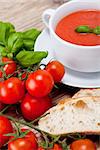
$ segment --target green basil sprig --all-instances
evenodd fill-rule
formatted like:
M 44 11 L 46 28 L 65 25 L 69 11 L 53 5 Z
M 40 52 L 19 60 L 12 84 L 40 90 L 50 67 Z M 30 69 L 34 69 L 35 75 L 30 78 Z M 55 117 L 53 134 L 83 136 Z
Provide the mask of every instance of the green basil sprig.
M 98 26 L 94 28 L 92 28 L 86 25 L 83 25 L 79 26 L 74 30 L 78 33 L 92 33 L 98 35 L 100 35 L 100 26 Z
M 34 53 L 34 45 L 37 38 L 41 32 L 38 30 L 33 28 L 23 32 L 17 32 L 15 31 L 15 27 L 11 24 L 10 23 L 6 23 L 0 22 L 0 57 L 4 57 L 3 56 L 15 59 L 16 60 L 24 67 L 29 67 L 33 65 L 35 65 L 41 62 L 42 59 L 47 57 L 48 53 L 49 52 L 40 51 L 42 52 L 36 51 Z
M 17 61 L 22 65 L 22 66 L 27 67 L 40 63 L 42 59 L 47 57 L 48 53 L 49 52 L 41 51 L 30 51 L 22 50 L 24 51 L 20 51 L 16 56 Z
M 32 51 L 30 50 L 34 51 L 34 45 L 37 38 L 41 32 L 38 30 L 33 28 L 23 32 L 17 32 L 15 31 L 15 27 L 10 23 L 8 23 L 0 22 L 0 55 L 3 57 L 4 56 L 13 58 L 14 57 L 22 50 L 24 49 L 28 51 Z

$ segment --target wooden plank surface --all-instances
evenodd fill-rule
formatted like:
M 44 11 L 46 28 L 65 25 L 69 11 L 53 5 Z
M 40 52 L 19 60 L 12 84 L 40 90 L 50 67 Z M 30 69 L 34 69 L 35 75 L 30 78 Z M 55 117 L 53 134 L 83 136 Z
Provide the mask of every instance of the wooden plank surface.
M 58 4 L 60 3 L 54 3 L 53 0 L 0 0 L 0 20 L 6 21 L 10 21 L 11 22 L 15 25 L 17 30 L 22 30 L 32 27 L 36 27 L 40 29 L 43 29 L 44 27 L 44 23 L 43 25 L 42 19 L 41 17 L 44 10 L 48 8 L 55 8 L 60 5 Z

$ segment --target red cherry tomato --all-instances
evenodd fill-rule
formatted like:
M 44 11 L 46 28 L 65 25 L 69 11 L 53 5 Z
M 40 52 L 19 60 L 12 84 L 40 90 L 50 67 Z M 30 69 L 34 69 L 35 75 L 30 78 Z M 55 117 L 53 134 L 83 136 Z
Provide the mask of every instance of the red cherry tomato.
M 96 146 L 91 140 L 87 139 L 81 139 L 76 141 L 75 141 L 71 144 L 70 149 L 73 150 L 96 150 Z
M 25 138 L 21 138 L 17 139 L 8 144 L 8 150 L 34 150 L 34 149 L 30 141 Z
M 30 131 L 25 135 L 26 136 L 21 139 L 24 139 L 30 142 L 34 150 L 37 150 L 38 146 L 37 141 L 37 139 L 34 133 L 33 132 L 28 130 L 28 129 L 21 129 L 22 132 L 26 132 L 27 130 Z M 8 146 L 10 149 L 14 143 L 14 141 L 13 141 L 9 143 Z M 10 141 L 11 140 L 15 137 L 10 137 Z M 11 150 L 13 150 L 12 148 Z
M 6 74 L 7 75 L 12 74 L 16 71 L 17 67 L 16 63 L 11 59 L 6 57 L 3 57 L 2 60 L 3 63 L 9 63 L 7 64 L 3 67 L 3 68 Z M 0 71 L 0 77 L 2 77 L 2 71 Z
M 54 144 L 53 150 L 63 150 L 59 144 Z
M 49 97 L 37 98 L 33 97 L 27 93 L 24 98 L 21 104 L 21 110 L 23 115 L 25 119 L 29 120 L 33 120 L 40 116 L 52 106 L 52 102 L 50 98 Z
M 45 69 L 53 76 L 54 82 L 60 82 L 63 77 L 65 72 L 65 68 L 64 68 L 63 64 L 62 64 L 58 61 L 51 61 L 53 62 L 49 62 L 46 67 Z
M 14 132 L 13 131 L 13 129 L 11 123 L 6 117 L 2 116 L 0 116 L 0 149 L 9 139 L 9 137 L 7 136 L 4 135 L 6 134 Z
M 25 138 L 30 141 L 34 149 L 35 150 L 37 150 L 38 145 L 37 142 L 37 138 L 33 132 L 31 131 L 27 133 L 24 138 Z M 23 132 L 27 131 L 27 129 L 21 129 L 22 133 Z
M 26 81 L 26 88 L 31 95 L 37 97 L 43 97 L 49 94 L 51 91 L 54 85 L 54 82 L 52 77 L 51 74 L 44 70 L 38 70 L 28 76 L 28 79 Z
M 3 81 L 5 82 L 0 83 L 0 101 L 6 104 L 12 104 L 16 103 L 21 100 L 24 95 L 25 91 L 25 90 L 22 84 L 22 81 L 15 77 L 11 77 L 13 78 L 8 78 L 10 79 Z

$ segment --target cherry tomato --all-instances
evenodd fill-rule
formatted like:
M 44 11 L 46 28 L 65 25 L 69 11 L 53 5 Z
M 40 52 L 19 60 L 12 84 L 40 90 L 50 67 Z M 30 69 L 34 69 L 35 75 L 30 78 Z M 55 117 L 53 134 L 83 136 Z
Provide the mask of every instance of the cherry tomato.
M 16 63 L 11 59 L 6 57 L 3 57 L 2 60 L 3 63 L 9 63 L 5 65 L 4 66 L 3 68 L 6 74 L 7 75 L 12 74 L 16 71 L 17 67 Z M 0 77 L 2 77 L 2 71 L 0 71 Z
M 30 141 L 34 149 L 35 150 L 37 150 L 38 145 L 37 142 L 37 138 L 33 132 L 31 131 L 27 133 L 24 138 L 25 138 L 29 141 Z M 21 129 L 22 133 L 23 132 L 27 131 L 27 129 Z
M 25 91 L 25 90 L 22 84 L 22 81 L 15 77 L 11 77 L 13 78 L 8 78 L 10 79 L 6 80 L 0 84 L 0 101 L 6 104 L 12 104 L 16 103 L 21 100 L 24 95 Z
M 49 62 L 46 67 L 45 69 L 51 74 L 54 80 L 54 82 L 60 82 L 64 75 L 65 71 L 63 64 L 62 64 L 58 61 L 51 61 L 53 62 Z
M 8 150 L 34 150 L 34 149 L 30 141 L 25 138 L 19 138 L 15 140 L 8 144 Z
M 30 131 L 25 135 L 26 136 L 21 139 L 24 139 L 30 142 L 34 150 L 37 150 L 38 146 L 37 141 L 37 139 L 34 133 L 33 132 L 28 130 L 28 129 L 21 129 L 22 132 L 26 132 L 27 130 Z M 8 146 L 10 149 L 14 143 L 14 141 L 13 141 L 9 143 Z M 11 136 L 13 137 L 10 137 L 10 141 L 11 140 L 15 137 Z M 11 150 L 13 150 L 12 148 Z
M 63 150 L 59 144 L 54 144 L 53 150 Z
M 73 150 L 96 150 L 96 146 L 91 140 L 87 139 L 81 139 L 76 141 L 75 141 L 71 144 L 70 149 Z
M 6 117 L 2 116 L 0 116 L 0 149 L 9 139 L 9 137 L 8 136 L 4 136 L 4 134 L 12 133 L 13 131 L 13 129 L 11 123 Z
M 51 91 L 54 85 L 54 82 L 52 77 L 51 74 L 44 70 L 38 70 L 28 76 L 28 79 L 26 81 L 26 88 L 31 95 L 37 97 L 43 97 L 49 94 Z
M 21 104 L 21 110 L 23 115 L 25 119 L 29 120 L 33 120 L 40 116 L 52 106 L 52 102 L 50 98 L 49 97 L 37 98 L 33 97 L 27 93 L 24 98 Z

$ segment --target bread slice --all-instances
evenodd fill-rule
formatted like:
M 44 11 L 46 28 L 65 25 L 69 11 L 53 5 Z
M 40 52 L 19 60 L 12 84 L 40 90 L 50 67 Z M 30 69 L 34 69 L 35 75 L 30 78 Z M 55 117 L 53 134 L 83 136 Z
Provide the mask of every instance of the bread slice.
M 48 111 L 47 110 L 47 115 L 39 120 L 38 125 L 40 130 L 41 129 L 43 131 L 53 135 L 58 135 L 74 133 L 81 133 L 96 134 L 100 134 L 100 97 L 85 97 L 81 98 L 69 100 L 68 99 L 63 101 L 57 105 L 53 107 Z
M 98 89 L 82 89 L 76 93 L 73 97 L 73 98 L 77 98 L 91 96 L 100 96 L 100 88 L 96 88 Z

